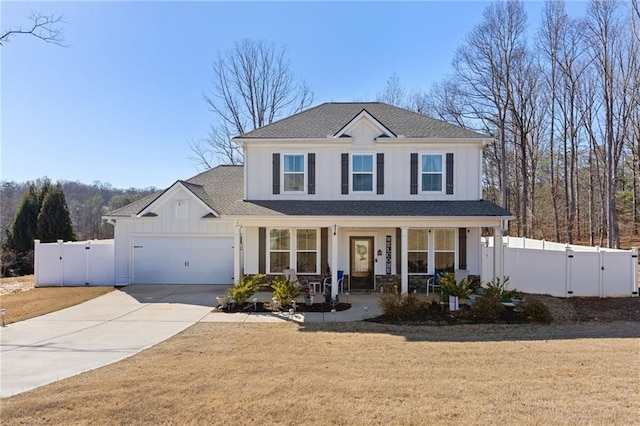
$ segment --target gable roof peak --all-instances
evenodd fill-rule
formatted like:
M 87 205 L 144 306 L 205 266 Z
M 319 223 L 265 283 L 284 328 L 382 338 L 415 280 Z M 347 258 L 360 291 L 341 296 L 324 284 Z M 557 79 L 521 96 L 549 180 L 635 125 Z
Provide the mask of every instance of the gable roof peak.
M 403 134 L 406 138 L 442 139 L 486 139 L 488 136 L 399 107 L 380 102 L 327 102 L 297 113 L 272 123 L 233 138 L 237 142 L 253 139 L 326 139 L 328 135 L 339 136 L 341 131 L 351 123 L 355 117 L 364 112 L 370 116 L 385 129 L 382 133 L 393 138 Z

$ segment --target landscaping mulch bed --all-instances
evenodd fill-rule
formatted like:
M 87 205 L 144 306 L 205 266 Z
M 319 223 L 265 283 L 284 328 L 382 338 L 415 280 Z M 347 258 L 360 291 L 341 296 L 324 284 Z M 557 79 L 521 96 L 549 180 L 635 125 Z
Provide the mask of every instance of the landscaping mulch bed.
M 265 313 L 282 312 L 288 313 L 292 306 L 288 305 L 283 307 L 280 311 L 275 311 L 269 307 L 269 303 L 258 302 L 254 303 L 250 302 L 243 305 L 228 306 L 225 308 L 215 308 L 215 311 L 220 312 L 234 313 L 251 312 Z M 315 303 L 309 306 L 302 304 L 296 304 L 296 312 L 312 312 L 327 313 L 332 311 L 332 307 L 326 303 Z M 344 311 L 351 308 L 351 303 L 339 303 L 335 308 L 336 311 Z

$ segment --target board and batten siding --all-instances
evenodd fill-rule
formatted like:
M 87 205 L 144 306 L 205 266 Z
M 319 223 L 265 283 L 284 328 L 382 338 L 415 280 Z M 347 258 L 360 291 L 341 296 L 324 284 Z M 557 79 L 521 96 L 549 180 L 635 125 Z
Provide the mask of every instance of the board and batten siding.
M 480 169 L 481 147 L 473 144 L 433 143 L 420 145 L 388 142 L 364 146 L 353 143 L 336 142 L 335 146 L 328 140 L 327 146 L 298 144 L 296 148 L 290 144 L 263 146 L 254 146 L 246 152 L 247 162 L 253 166 L 247 170 L 247 200 L 284 200 L 289 199 L 334 200 L 356 199 L 367 200 L 477 200 L 481 198 L 480 187 Z M 453 194 L 446 194 L 445 187 L 446 173 L 443 177 L 443 193 L 431 194 L 419 193 L 414 195 L 410 194 L 410 158 L 412 153 L 425 154 L 443 154 L 443 167 L 446 162 L 446 154 L 450 153 L 454 156 Z M 273 169 L 271 160 L 276 153 L 285 154 L 315 154 L 315 193 L 310 195 L 307 189 L 304 194 L 282 191 L 278 194 L 273 194 Z M 372 193 L 356 193 L 342 194 L 341 179 L 341 160 L 344 153 L 349 154 L 350 162 L 354 154 L 372 154 L 374 158 L 374 184 Z M 384 194 L 377 194 L 376 186 L 377 156 L 380 153 L 384 154 Z M 304 173 L 309 173 L 308 166 Z M 266 158 L 270 161 L 260 161 Z M 349 182 L 351 178 L 349 170 Z
M 218 236 L 233 237 L 234 228 L 232 220 L 216 218 L 202 218 L 210 212 L 203 206 L 193 199 L 193 195 L 188 193 L 182 189 L 179 189 L 158 206 L 154 212 L 158 216 L 151 217 L 129 218 L 117 218 L 114 230 L 115 250 L 115 270 L 116 284 L 129 284 L 131 277 L 131 267 L 132 258 L 131 247 L 133 236 L 180 236 L 184 237 L 195 236 L 203 236 L 214 237 Z M 189 200 L 188 218 L 184 219 L 175 219 L 175 203 L 180 200 Z

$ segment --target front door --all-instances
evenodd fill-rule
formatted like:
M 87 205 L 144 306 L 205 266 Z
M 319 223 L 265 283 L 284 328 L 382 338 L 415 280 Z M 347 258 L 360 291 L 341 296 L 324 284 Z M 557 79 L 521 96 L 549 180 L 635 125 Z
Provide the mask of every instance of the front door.
M 350 237 L 350 287 L 353 289 L 359 289 L 374 290 L 374 237 Z

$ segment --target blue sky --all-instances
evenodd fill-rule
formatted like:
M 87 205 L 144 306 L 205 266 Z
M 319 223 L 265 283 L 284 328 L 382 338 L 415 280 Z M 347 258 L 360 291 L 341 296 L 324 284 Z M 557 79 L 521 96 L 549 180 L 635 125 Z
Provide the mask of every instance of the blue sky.
M 53 180 L 78 180 L 85 183 L 107 182 L 118 188 L 155 186 L 161 188 L 199 172 L 190 160 L 189 140 L 204 137 L 213 118 L 202 97 L 211 86 L 213 60 L 218 51 L 229 50 L 235 42 L 244 38 L 262 39 L 286 46 L 295 77 L 306 81 L 315 94 L 314 104 L 331 101 L 373 100 L 391 74 L 396 73 L 407 88 L 425 90 L 448 73 L 455 48 L 461 44 L 466 34 L 479 22 L 487 2 L 257 2 L 3 2 L 0 6 L 2 30 L 25 23 L 30 10 L 65 15 L 65 49 L 25 36 L 17 37 L 0 47 L 1 180 L 25 181 L 47 176 Z M 526 2 L 532 32 L 537 25 L 543 2 Z M 568 3 L 569 13 L 584 10 L 584 2 Z

